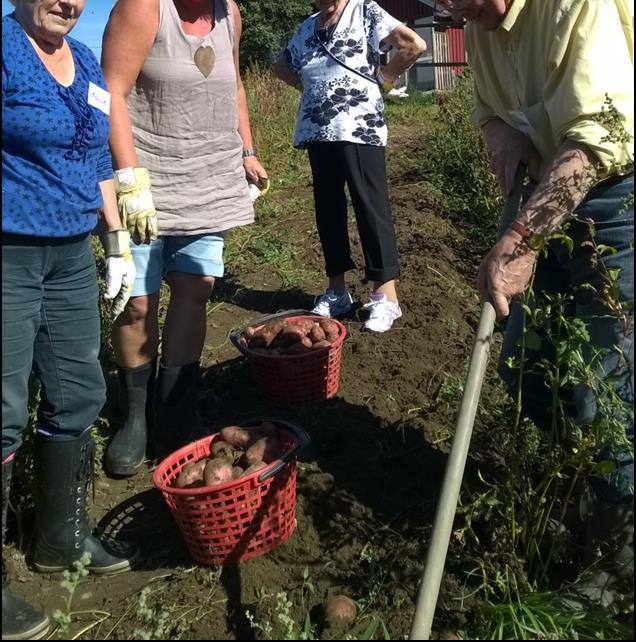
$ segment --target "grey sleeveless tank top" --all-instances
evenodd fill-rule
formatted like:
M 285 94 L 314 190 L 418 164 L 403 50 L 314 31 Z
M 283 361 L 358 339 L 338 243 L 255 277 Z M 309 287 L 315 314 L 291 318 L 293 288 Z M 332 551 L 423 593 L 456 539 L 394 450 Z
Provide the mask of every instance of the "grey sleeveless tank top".
M 218 232 L 253 222 L 254 215 L 242 162 L 242 142 L 238 133 L 238 119 L 236 73 L 233 57 L 234 23 L 228 0 L 215 0 L 215 28 L 205 36 L 193 36 L 184 33 L 173 0 L 160 0 L 160 21 L 154 44 L 129 95 L 128 103 L 139 163 L 150 171 L 153 198 L 157 210 L 160 235 L 190 235 Z M 212 53 L 215 62 L 210 71 Z

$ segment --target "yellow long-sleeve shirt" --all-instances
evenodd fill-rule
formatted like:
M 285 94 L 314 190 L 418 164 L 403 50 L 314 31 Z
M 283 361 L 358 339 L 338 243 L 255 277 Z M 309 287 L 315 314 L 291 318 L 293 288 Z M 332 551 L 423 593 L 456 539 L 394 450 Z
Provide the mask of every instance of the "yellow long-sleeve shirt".
M 530 138 L 541 155 L 545 170 L 566 138 L 585 145 L 599 161 L 599 178 L 632 171 L 634 154 L 634 74 L 633 0 L 512 0 L 508 13 L 497 31 L 487 32 L 474 23 L 466 28 L 466 49 L 474 72 L 476 95 L 475 122 L 479 127 L 490 119 L 498 117 Z M 628 134 L 628 140 L 616 140 L 599 121 L 607 95 L 619 114 L 619 129 Z

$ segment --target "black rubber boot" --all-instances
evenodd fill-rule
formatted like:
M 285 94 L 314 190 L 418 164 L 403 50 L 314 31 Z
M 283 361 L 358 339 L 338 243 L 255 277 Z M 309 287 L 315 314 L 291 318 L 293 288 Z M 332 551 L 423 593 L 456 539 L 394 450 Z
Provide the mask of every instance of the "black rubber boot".
M 105 574 L 117 573 L 130 569 L 130 563 L 139 555 L 136 546 L 128 543 L 111 540 L 100 540 L 92 532 L 86 509 L 88 489 L 93 479 L 95 452 L 94 443 L 89 430 L 78 436 L 45 436 L 37 432 L 35 442 L 36 494 L 35 510 L 36 526 L 36 541 L 33 556 L 34 566 L 40 572 L 57 572 L 68 568 L 85 553 L 90 553 L 91 559 L 87 567 L 91 572 Z
M 155 456 L 161 460 L 196 437 L 196 432 L 201 426 L 201 420 L 197 409 L 200 372 L 199 362 L 195 362 L 183 366 L 167 367 L 160 363 L 157 381 L 156 398 L 157 402 L 156 413 L 156 430 L 153 441 Z
M 2 640 L 17 640 L 40 639 L 47 633 L 49 625 L 48 617 L 35 609 L 19 597 L 15 595 L 9 590 L 3 560 L 2 577 Z M 13 461 L 2 463 L 2 543 L 4 548 L 6 526 L 6 522 L 10 491 Z
M 150 362 L 134 368 L 128 368 L 118 367 L 118 371 L 125 419 L 123 425 L 114 436 L 107 448 L 104 459 L 105 468 L 110 474 L 120 476 L 130 476 L 135 474 L 142 465 L 146 457 L 148 426 L 152 424 L 153 398 L 155 379 L 156 359 Z

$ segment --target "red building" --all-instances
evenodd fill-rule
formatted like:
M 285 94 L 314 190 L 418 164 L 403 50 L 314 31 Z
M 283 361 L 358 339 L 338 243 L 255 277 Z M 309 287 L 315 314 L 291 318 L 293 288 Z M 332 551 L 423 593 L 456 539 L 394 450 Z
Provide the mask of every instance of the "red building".
M 376 0 L 380 6 L 393 16 L 415 30 L 426 42 L 428 49 L 409 72 L 407 81 L 422 90 L 445 89 L 452 87 L 456 75 L 462 72 L 464 68 L 465 56 L 463 29 L 452 22 L 447 14 L 440 10 L 439 3 L 434 0 Z

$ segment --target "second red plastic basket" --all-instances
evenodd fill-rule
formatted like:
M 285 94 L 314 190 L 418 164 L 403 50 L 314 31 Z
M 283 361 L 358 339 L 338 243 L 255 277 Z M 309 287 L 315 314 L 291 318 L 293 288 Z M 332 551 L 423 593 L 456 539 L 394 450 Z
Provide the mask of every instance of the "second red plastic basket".
M 260 471 L 227 483 L 207 488 L 180 489 L 172 485 L 185 465 L 209 456 L 211 444 L 220 434 L 215 434 L 183 447 L 164 459 L 154 471 L 153 483 L 161 492 L 179 528 L 190 554 L 197 562 L 207 565 L 235 563 L 261 555 L 277 547 L 290 537 L 295 527 L 296 469 L 296 454 L 310 441 L 307 433 L 300 427 L 285 421 L 269 419 L 280 429 L 284 450 L 282 457 Z M 245 423 L 241 427 L 257 429 L 261 421 Z

